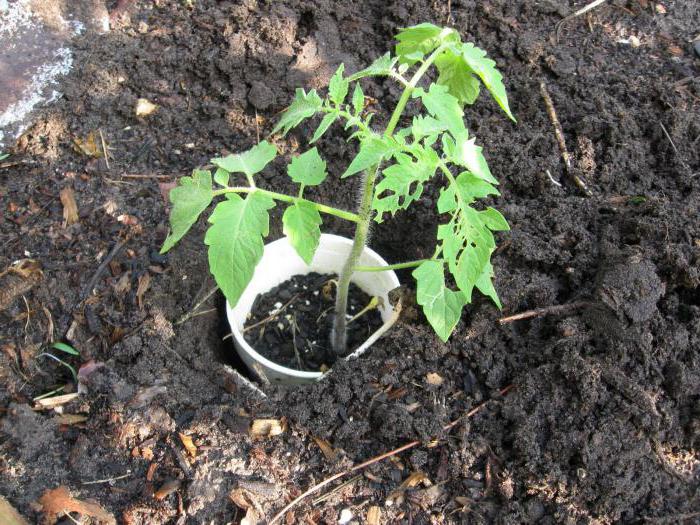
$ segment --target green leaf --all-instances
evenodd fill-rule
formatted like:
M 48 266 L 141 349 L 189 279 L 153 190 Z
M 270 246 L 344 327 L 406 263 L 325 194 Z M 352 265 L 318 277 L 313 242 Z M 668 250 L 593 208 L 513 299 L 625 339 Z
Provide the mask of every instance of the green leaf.
M 475 285 L 481 293 L 491 298 L 498 308 L 502 310 L 502 305 L 493 284 L 492 279 L 494 274 L 492 265 L 489 262 L 484 268 L 483 272 L 476 281 Z
M 437 83 L 446 86 L 450 94 L 454 96 L 458 100 L 461 105 L 468 104 L 473 104 L 479 94 L 480 84 L 479 80 L 473 75 L 473 72 L 464 60 L 461 54 L 449 49 L 436 58 L 435 64 L 439 72 Z
M 69 345 L 65 343 L 61 342 L 55 342 L 51 344 L 51 348 L 76 356 L 79 356 L 80 354 L 76 349 Z
M 487 207 L 484 211 L 479 212 L 481 219 L 488 228 L 493 231 L 509 231 L 510 227 L 508 223 L 501 213 L 493 208 Z
M 217 158 L 211 159 L 212 164 L 230 173 L 244 173 L 248 178 L 259 172 L 271 161 L 277 156 L 277 150 L 275 146 L 266 141 L 263 141 L 246 151 L 238 154 L 232 154 L 222 158 Z
M 308 186 L 313 186 L 321 184 L 327 176 L 326 167 L 326 163 L 320 156 L 316 147 L 315 147 L 292 159 L 287 169 L 288 174 L 294 182 Z
M 483 50 L 475 46 L 471 43 L 466 43 L 453 47 L 459 50 L 464 61 L 471 70 L 478 75 L 495 100 L 508 116 L 515 122 L 515 119 L 510 110 L 502 75 L 496 68 L 496 63 L 492 60 L 486 57 L 487 53 Z
M 368 76 L 386 76 L 390 75 L 393 67 L 399 58 L 392 57 L 390 53 L 387 53 L 377 59 L 368 67 L 360 71 L 359 71 L 348 77 L 348 81 L 355 81 Z
M 435 137 L 447 129 L 446 125 L 434 118 L 429 116 L 415 116 L 412 122 L 411 131 L 414 137 L 415 141 L 419 141 L 426 137 Z
M 495 241 L 489 225 L 493 221 L 497 221 L 497 217 L 488 211 L 485 215 L 469 206 L 475 199 L 498 193 L 495 187 L 467 172 L 463 172 L 451 185 L 442 192 L 438 200 L 438 211 L 453 215 L 448 223 L 439 226 L 437 237 L 441 242 L 443 255 L 459 289 L 464 295 L 466 302 L 470 302 L 472 290 L 481 277 L 495 247 Z
M 423 183 L 429 179 L 434 174 L 435 166 L 430 170 L 414 161 L 407 154 L 396 154 L 397 163 L 383 170 L 383 177 L 376 186 L 372 205 L 377 214 L 374 219 L 381 224 L 385 212 L 394 215 L 399 209 L 407 209 L 412 202 L 419 199 L 423 191 Z
M 412 272 L 417 284 L 416 300 L 422 307 L 427 319 L 441 340 L 446 342 L 453 331 L 461 316 L 462 309 L 465 304 L 462 295 L 447 288 L 445 284 L 443 265 L 442 261 L 429 260 L 424 262 Z
M 337 106 L 343 104 L 349 88 L 349 80 L 343 78 L 344 64 L 341 63 L 337 70 L 331 78 L 329 84 L 329 97 Z
M 287 208 L 283 216 L 283 233 L 288 237 L 291 244 L 302 259 L 309 265 L 312 263 L 313 257 L 318 246 L 321 233 L 320 228 L 322 221 L 320 214 L 317 209 L 312 203 L 303 200 L 297 199 L 294 204 Z
M 425 55 L 431 52 L 444 42 L 460 42 L 459 34 L 454 30 L 450 28 L 442 28 L 429 23 L 423 23 L 418 25 L 403 29 L 397 34 L 396 38 L 399 42 L 396 47 L 396 54 L 399 58 L 400 62 L 410 64 L 422 59 Z
M 0 151 L 0 161 L 4 160 L 10 156 L 10 154 L 8 153 L 1 153 Z
M 227 187 L 229 183 L 230 173 L 222 168 L 217 168 L 214 174 L 214 181 L 218 184 L 222 186 Z
M 379 164 L 383 157 L 388 156 L 395 150 L 394 143 L 388 139 L 373 135 L 361 141 L 360 145 L 360 149 L 358 153 L 341 177 L 345 178 L 355 174 L 361 172 L 370 167 Z
M 447 87 L 436 84 L 431 84 L 428 93 L 420 88 L 415 90 L 413 96 L 420 97 L 427 111 L 455 136 L 460 136 L 467 133 L 463 118 L 463 111 L 457 99 L 449 93 Z
M 438 211 L 441 213 L 448 213 L 458 209 L 460 202 L 465 206 L 472 204 L 477 199 L 486 197 L 490 195 L 499 195 L 498 190 L 492 185 L 476 177 L 469 172 L 462 172 L 455 180 L 455 184 L 451 184 L 442 190 L 438 200 Z
M 211 225 L 206 233 L 204 243 L 209 246 L 208 253 L 209 267 L 217 283 L 231 306 L 235 305 L 251 279 L 255 268 L 263 254 L 263 237 L 268 236 L 269 226 L 268 210 L 274 207 L 275 203 L 272 199 L 258 192 L 252 192 L 244 199 L 233 193 L 227 194 L 227 199 L 218 204 L 209 218 Z
M 179 185 L 170 191 L 169 198 L 173 206 L 170 216 L 171 231 L 165 240 L 159 253 L 164 254 L 174 246 L 187 232 L 196 221 L 201 213 L 209 206 L 213 197 L 211 172 L 205 170 L 194 170 L 192 177 L 184 177 L 179 180 Z
M 323 102 L 315 90 L 311 90 L 308 94 L 302 89 L 298 88 L 295 93 L 295 98 L 292 103 L 282 115 L 279 121 L 273 130 L 272 134 L 276 133 L 281 129 L 285 135 L 293 128 L 300 124 L 303 120 L 312 116 L 322 108 Z
M 486 160 L 482 152 L 483 148 L 475 144 L 475 138 L 469 139 L 466 131 L 454 136 L 454 140 L 443 134 L 443 149 L 448 159 L 452 162 L 466 168 L 476 176 L 487 182 L 494 184 L 498 184 L 498 182 L 491 173 Z
M 337 120 L 338 116 L 338 112 L 332 112 L 325 115 L 315 132 L 310 142 L 313 143 L 320 139 L 325 133 L 332 124 Z
M 364 94 L 362 89 L 359 83 L 356 83 L 355 86 L 352 97 L 352 103 L 355 115 L 359 115 L 364 108 Z

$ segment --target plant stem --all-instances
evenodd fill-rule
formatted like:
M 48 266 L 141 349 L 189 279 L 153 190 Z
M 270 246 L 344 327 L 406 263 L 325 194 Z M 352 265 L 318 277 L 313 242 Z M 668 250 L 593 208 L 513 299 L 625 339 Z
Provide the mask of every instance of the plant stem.
M 374 187 L 380 167 L 380 163 L 366 171 L 362 183 L 362 192 L 352 249 L 344 265 L 338 280 L 334 320 L 331 336 L 332 348 L 338 356 L 346 354 L 347 338 L 347 305 L 350 280 L 366 243 L 372 214 L 372 202 L 374 194 Z M 423 62 L 406 86 L 391 116 L 384 133 L 385 137 L 390 138 L 393 133 L 413 91 L 422 77 L 440 53 L 444 50 L 445 46 L 441 45 Z
M 379 165 L 374 170 L 365 172 L 362 184 L 362 196 L 358 212 L 359 220 L 356 225 L 355 234 L 350 254 L 346 260 L 338 280 L 334 321 L 331 336 L 332 346 L 337 355 L 342 355 L 346 352 L 347 336 L 347 321 L 346 316 L 349 287 L 354 268 L 364 249 L 368 234 L 372 210 L 371 206 L 375 181 L 379 170 Z
M 422 259 L 418 260 L 395 264 L 384 266 L 355 266 L 353 271 L 370 272 L 379 272 L 384 271 L 397 270 L 409 268 L 416 267 L 429 259 Z
M 295 197 L 254 187 L 241 187 L 229 187 L 214 191 L 212 196 L 219 196 L 228 193 L 247 193 L 258 192 L 275 200 L 289 203 L 293 203 L 299 200 L 307 202 L 313 205 L 319 212 L 338 217 L 356 223 L 361 219 L 357 214 L 321 204 L 305 199 L 299 199 Z

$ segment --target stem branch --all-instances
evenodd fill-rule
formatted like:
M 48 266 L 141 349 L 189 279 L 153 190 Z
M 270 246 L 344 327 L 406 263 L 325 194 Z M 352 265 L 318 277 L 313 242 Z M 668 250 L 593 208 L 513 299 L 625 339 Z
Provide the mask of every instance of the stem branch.
M 377 272 L 395 270 L 410 268 L 419 266 L 428 259 L 422 259 L 418 260 L 384 266 L 355 266 L 353 271 L 370 272 Z
M 214 191 L 212 196 L 219 196 L 228 193 L 247 193 L 258 192 L 275 200 L 289 203 L 293 203 L 297 200 L 302 200 L 313 205 L 319 212 L 335 216 L 353 222 L 358 222 L 360 219 L 358 215 L 348 211 L 342 210 L 318 203 L 305 199 L 299 199 L 292 196 L 254 187 L 246 187 L 241 186 L 237 187 L 229 187 Z

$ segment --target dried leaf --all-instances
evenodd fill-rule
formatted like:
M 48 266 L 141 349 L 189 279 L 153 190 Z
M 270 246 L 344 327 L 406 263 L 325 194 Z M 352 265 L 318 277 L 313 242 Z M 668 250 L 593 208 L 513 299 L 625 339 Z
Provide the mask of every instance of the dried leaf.
M 173 479 L 165 482 L 154 494 L 154 498 L 158 500 L 165 499 L 169 495 L 178 490 L 181 484 L 180 480 Z
M 25 294 L 43 278 L 43 274 L 39 263 L 32 259 L 23 259 L 14 263 L 0 274 L 0 312 L 9 307 L 19 296 Z
M 28 523 L 16 510 L 3 496 L 0 496 L 0 522 L 4 525 L 29 525 Z
M 81 365 L 78 371 L 78 379 L 80 383 L 86 383 L 88 376 L 98 369 L 104 367 L 105 363 L 101 362 L 97 362 L 93 359 L 91 359 Z
M 131 215 L 127 214 L 122 214 L 117 217 L 117 221 L 127 226 L 134 226 L 138 225 L 138 219 L 135 217 Z
M 327 461 L 333 462 L 337 456 L 337 452 L 330 444 L 327 440 L 314 436 L 311 437 L 316 443 L 318 445 Z
M 380 525 L 381 521 L 381 511 L 380 507 L 376 506 L 371 506 L 368 510 L 366 520 L 367 525 Z
M 64 227 L 77 223 L 79 219 L 78 213 L 78 209 L 73 190 L 70 188 L 65 188 L 59 192 L 60 198 L 63 208 Z
M 197 454 L 197 447 L 195 446 L 191 437 L 187 435 L 182 433 L 178 433 L 180 439 L 189 454 L 193 458 L 195 458 Z
M 439 374 L 432 372 L 431 372 L 426 375 L 426 382 L 431 385 L 438 386 L 443 384 L 444 380 Z
M 158 184 L 160 192 L 166 206 L 170 204 L 169 196 L 170 192 L 173 188 L 177 187 L 177 181 L 171 181 L 169 182 L 159 182 Z
M 75 393 L 66 394 L 42 399 L 36 401 L 37 408 L 44 409 L 52 408 L 63 405 L 70 402 L 77 398 L 81 394 Z
M 131 290 L 131 273 L 126 271 L 119 279 L 116 284 L 113 285 L 113 289 L 117 295 L 124 295 Z
M 139 98 L 137 102 L 135 110 L 136 116 L 143 117 L 148 116 L 153 113 L 158 109 L 158 106 L 154 104 L 148 100 L 144 98 Z
M 151 278 L 150 273 L 146 272 L 139 277 L 138 281 L 138 285 L 137 289 L 136 294 L 138 305 L 140 310 L 143 310 L 143 296 L 148 289 L 150 285 Z
M 75 512 L 95 518 L 99 522 L 111 525 L 116 525 L 116 521 L 113 515 L 96 503 L 88 501 L 84 501 L 78 500 L 72 497 L 68 488 L 64 486 L 60 486 L 55 489 L 46 491 L 41 497 L 38 502 L 41 507 L 44 514 L 44 518 L 42 522 L 46 525 L 50 525 L 56 522 L 59 517 L 71 512 Z
M 63 415 L 58 415 L 53 419 L 56 423 L 64 425 L 72 425 L 82 423 L 88 420 L 87 416 L 80 415 L 76 414 L 61 414 Z
M 403 481 L 399 488 L 391 492 L 387 499 L 389 501 L 399 504 L 403 501 L 403 493 L 408 489 L 416 487 L 418 484 L 422 483 L 431 484 L 425 472 L 421 471 L 414 471 Z
M 281 434 L 286 430 L 287 426 L 286 418 L 278 419 L 257 419 L 252 422 L 249 432 L 251 438 L 256 439 L 263 439 L 263 438 L 276 436 Z
M 103 150 L 100 143 L 97 139 L 97 135 L 93 130 L 86 135 L 85 139 L 81 139 L 80 137 L 74 137 L 73 140 L 74 149 L 79 153 L 86 156 L 94 158 L 98 158 L 103 156 Z

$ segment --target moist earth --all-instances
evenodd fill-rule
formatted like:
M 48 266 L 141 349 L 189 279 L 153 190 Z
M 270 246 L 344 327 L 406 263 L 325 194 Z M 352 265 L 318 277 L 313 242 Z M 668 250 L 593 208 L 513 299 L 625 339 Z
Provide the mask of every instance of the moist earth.
M 330 475 L 417 439 L 415 447 L 372 465 L 335 492 L 328 487 L 293 508 L 285 523 L 336 523 L 344 510 L 360 523 L 379 506 L 382 523 L 697 523 L 700 471 L 700 138 L 698 57 L 692 46 L 699 26 L 694 2 L 613 1 L 560 23 L 585 3 L 556 0 L 533 2 L 452 0 L 223 2 L 133 1 L 108 2 L 112 29 L 102 36 L 89 31 L 74 40 L 74 69 L 59 83 L 62 97 L 41 113 L 0 164 L 0 271 L 22 258 L 35 260 L 2 275 L 3 300 L 0 364 L 0 494 L 33 523 L 41 519 L 34 503 L 48 490 L 64 485 L 79 500 L 94 500 L 127 524 L 210 523 L 268 520 L 295 496 Z M 490 53 L 503 73 L 517 125 L 507 120 L 485 92 L 465 118 L 502 185 L 491 203 L 506 215 L 512 230 L 500 234 L 493 262 L 503 312 L 481 297 L 467 309 L 450 340 L 442 344 L 416 309 L 408 308 L 402 320 L 361 359 L 338 362 L 322 382 L 292 389 L 249 383 L 231 367 L 231 343 L 221 341 L 215 295 L 188 316 L 212 287 L 202 242 L 204 220 L 166 257 L 157 253 L 167 233 L 167 192 L 176 178 L 220 155 L 246 149 L 265 137 L 297 87 L 322 88 L 341 61 L 351 73 L 391 49 L 396 29 L 420 22 L 447 24 Z M 438 187 L 428 186 L 421 201 L 372 230 L 371 247 L 391 263 L 430 257 L 439 220 L 435 210 Z M 275 142 L 282 154 L 259 179 L 259 186 L 294 192 L 284 170 L 292 154 L 306 149 L 311 123 Z M 76 386 L 68 368 L 41 354 L 53 340 L 68 341 L 81 356 L 51 352 L 79 370 L 80 395 L 57 410 L 35 410 L 34 398 L 55 390 L 68 395 Z M 323 186 L 307 189 L 308 197 L 348 210 L 354 206 L 357 181 L 331 177 Z M 341 129 L 332 128 L 318 145 L 331 173 L 341 173 L 355 151 Z M 551 95 L 577 175 L 591 192 L 587 195 L 568 177 L 540 91 L 542 81 Z M 378 126 L 401 94 L 391 78 L 362 81 L 366 94 L 376 99 Z M 323 231 L 351 236 L 352 225 L 330 218 Z M 63 219 L 67 188 L 77 203 L 78 221 Z M 136 116 L 133 110 L 139 97 L 158 105 L 152 115 Z M 502 317 L 561 305 L 571 306 L 512 321 Z M 280 207 L 272 215 L 270 240 L 281 236 Z M 255 420 L 272 435 L 250 431 Z M 411 288 L 410 271 L 398 275 Z

